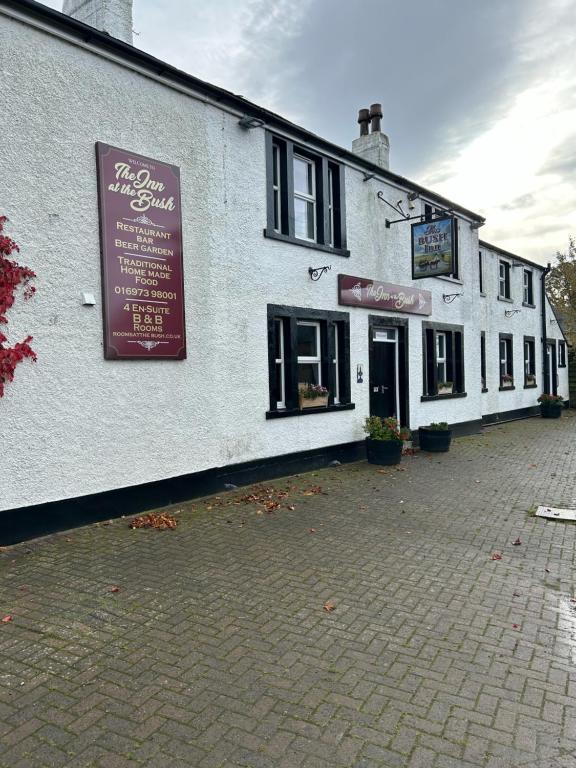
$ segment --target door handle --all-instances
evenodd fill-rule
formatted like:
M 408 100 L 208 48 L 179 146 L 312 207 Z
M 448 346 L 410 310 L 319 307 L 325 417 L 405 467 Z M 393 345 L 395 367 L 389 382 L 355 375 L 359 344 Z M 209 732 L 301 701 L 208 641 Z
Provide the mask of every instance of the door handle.
M 389 388 L 390 387 L 382 386 L 381 387 L 381 392 L 387 391 Z

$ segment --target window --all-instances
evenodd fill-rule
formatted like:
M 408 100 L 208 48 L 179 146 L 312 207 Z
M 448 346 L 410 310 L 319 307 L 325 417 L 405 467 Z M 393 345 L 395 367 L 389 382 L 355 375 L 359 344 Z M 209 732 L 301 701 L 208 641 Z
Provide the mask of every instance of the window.
M 458 279 L 459 275 L 458 254 L 458 220 L 453 217 L 453 228 L 452 232 L 453 236 L 453 272 L 444 276 Z M 423 207 L 424 213 L 423 212 L 425 222 L 431 222 L 436 219 L 446 218 L 450 215 L 443 209 L 437 208 L 430 204 L 424 203 Z
M 511 299 L 510 284 L 510 262 L 500 260 L 499 265 L 499 298 L 507 299 Z
M 558 341 L 558 367 L 564 368 L 567 365 L 566 360 L 566 341 Z
M 523 304 L 527 306 L 534 306 L 533 285 L 533 275 L 532 271 L 524 269 L 523 274 Z
M 350 400 L 350 362 L 349 317 L 347 313 L 268 305 L 268 329 L 270 409 L 266 418 L 319 412 L 313 408 L 301 411 L 299 407 L 299 393 L 309 385 L 321 385 L 329 390 L 328 406 L 341 409 L 354 407 Z
M 336 162 L 268 133 L 267 139 L 268 209 L 267 227 L 264 232 L 266 236 L 298 244 L 347 255 L 346 244 L 344 192 L 344 166 Z
M 499 334 L 499 350 L 500 372 L 500 389 L 514 389 L 513 366 L 513 339 L 511 335 L 507 334 Z
M 480 293 L 482 294 L 484 293 L 483 280 L 483 255 L 481 251 L 479 251 L 479 277 Z
M 524 336 L 524 388 L 537 387 L 536 375 L 535 352 L 535 341 L 534 337 L 528 337 Z
M 487 392 L 486 365 L 486 345 L 485 332 L 481 332 L 480 342 L 481 360 L 481 386 L 482 392 Z
M 464 384 L 463 331 L 463 326 L 441 325 L 423 322 L 424 371 L 424 384 L 423 399 L 465 395 Z

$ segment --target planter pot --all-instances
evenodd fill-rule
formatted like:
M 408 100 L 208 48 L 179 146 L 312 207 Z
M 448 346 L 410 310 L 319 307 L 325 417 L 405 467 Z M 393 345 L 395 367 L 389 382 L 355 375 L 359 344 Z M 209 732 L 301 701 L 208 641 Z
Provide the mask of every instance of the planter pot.
M 452 430 L 434 430 L 424 427 L 419 427 L 419 443 L 421 450 L 432 452 L 447 452 L 450 447 L 452 436 Z
M 541 403 L 541 416 L 544 418 L 560 418 L 562 414 L 564 408 L 563 403 L 551 403 L 545 404 Z
M 439 387 L 438 389 L 438 393 L 439 395 L 452 394 L 453 392 L 453 386 L 448 386 L 450 387 Z
M 366 442 L 367 459 L 369 463 L 388 466 L 400 463 L 403 446 L 403 442 L 398 440 L 373 440 L 367 437 Z
M 316 408 L 325 407 L 328 405 L 328 395 L 324 396 L 321 396 L 313 399 L 309 398 L 299 397 L 299 405 L 300 409 Z

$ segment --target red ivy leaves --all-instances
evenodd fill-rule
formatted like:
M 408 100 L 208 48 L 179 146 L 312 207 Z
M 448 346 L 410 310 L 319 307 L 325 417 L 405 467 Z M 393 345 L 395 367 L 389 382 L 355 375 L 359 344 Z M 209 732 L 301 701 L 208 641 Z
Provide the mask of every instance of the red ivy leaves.
M 0 216 L 0 324 L 7 324 L 6 312 L 14 305 L 16 289 L 22 284 L 24 291 L 24 299 L 30 299 L 36 291 L 35 287 L 30 285 L 30 281 L 36 276 L 32 270 L 19 264 L 7 257 L 20 250 L 18 245 L 8 237 L 2 234 L 7 220 L 6 216 Z M 25 357 L 35 361 L 37 356 L 30 346 L 31 336 L 27 336 L 25 340 L 12 347 L 4 346 L 8 338 L 0 331 L 0 399 L 4 394 L 4 384 L 13 381 L 15 368 Z

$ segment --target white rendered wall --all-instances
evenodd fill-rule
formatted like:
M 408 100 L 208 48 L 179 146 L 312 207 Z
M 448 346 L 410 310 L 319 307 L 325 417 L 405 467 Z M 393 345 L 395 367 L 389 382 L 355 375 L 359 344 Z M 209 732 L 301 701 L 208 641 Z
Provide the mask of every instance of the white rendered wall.
M 364 182 L 362 172 L 346 167 L 346 195 L 349 259 L 262 237 L 266 221 L 265 131 L 242 130 L 237 118 L 82 49 L 0 14 L 0 88 L 11 108 L 3 118 L 0 164 L 0 213 L 10 217 L 9 233 L 22 247 L 21 259 L 38 273 L 36 298 L 27 303 L 19 300 L 10 312 L 9 339 L 14 342 L 31 332 L 39 362 L 22 364 L 0 403 L 4 442 L 0 488 L 0 509 L 8 509 L 144 483 L 259 458 L 363 439 L 362 423 L 369 410 L 368 310 L 337 306 L 338 272 L 411 285 L 409 224 L 385 228 L 384 220 L 389 214 L 375 194 L 382 189 L 393 203 L 403 195 L 375 179 Z M 184 362 L 103 360 L 96 166 L 94 145 L 97 140 L 179 166 L 182 180 L 184 267 L 188 357 Z M 395 313 L 409 319 L 410 423 L 413 428 L 431 421 L 462 422 L 481 418 L 479 317 L 481 304 L 477 268 L 478 236 L 462 218 L 459 226 L 461 283 L 443 279 L 423 279 L 417 283 L 434 294 L 431 319 Z M 350 311 L 352 394 L 356 410 L 265 421 L 269 403 L 267 341 L 267 304 Z M 467 398 L 422 403 L 422 319 L 464 326 Z M 332 270 L 316 284 L 309 279 L 308 267 L 332 263 Z M 99 299 L 96 308 L 81 307 L 80 291 L 93 291 Z M 442 293 L 464 293 L 451 304 L 443 304 Z M 356 384 L 356 363 L 364 364 L 364 384 Z M 508 408 L 519 407 L 515 393 Z

